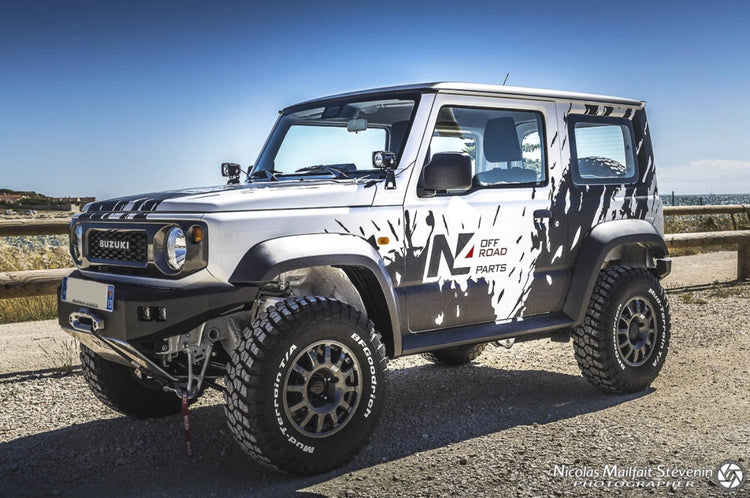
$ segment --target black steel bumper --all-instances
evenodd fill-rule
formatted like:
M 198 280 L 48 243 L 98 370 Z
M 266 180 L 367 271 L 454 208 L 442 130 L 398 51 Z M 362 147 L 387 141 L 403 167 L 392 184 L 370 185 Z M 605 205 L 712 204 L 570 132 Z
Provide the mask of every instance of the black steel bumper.
M 111 312 L 90 309 L 90 313 L 101 319 L 97 333 L 105 337 L 125 341 L 144 338 L 163 338 L 186 333 L 208 320 L 233 310 L 238 310 L 243 306 L 249 308 L 257 295 L 258 287 L 250 286 L 237 287 L 211 286 L 188 290 L 174 289 L 162 289 L 118 283 L 115 287 L 114 310 Z M 67 330 L 77 330 L 71 324 L 71 315 L 81 312 L 81 306 L 61 301 L 58 287 L 58 318 L 60 326 Z M 150 320 L 143 320 L 143 307 L 166 309 L 166 316 L 158 317 L 153 314 Z M 79 272 L 75 271 L 69 277 L 84 278 Z

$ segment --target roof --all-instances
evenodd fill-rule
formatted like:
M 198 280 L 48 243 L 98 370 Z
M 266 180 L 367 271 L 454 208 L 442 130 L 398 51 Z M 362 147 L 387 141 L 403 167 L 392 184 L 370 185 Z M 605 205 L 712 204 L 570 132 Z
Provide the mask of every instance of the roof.
M 377 88 L 339 94 L 313 99 L 291 106 L 285 110 L 300 107 L 306 107 L 310 104 L 342 98 L 346 98 L 379 93 L 393 93 L 426 92 L 501 96 L 510 97 L 531 97 L 545 99 L 588 102 L 641 107 L 645 105 L 643 101 L 611 96 L 563 91 L 499 85 L 455 82 L 434 82 Z

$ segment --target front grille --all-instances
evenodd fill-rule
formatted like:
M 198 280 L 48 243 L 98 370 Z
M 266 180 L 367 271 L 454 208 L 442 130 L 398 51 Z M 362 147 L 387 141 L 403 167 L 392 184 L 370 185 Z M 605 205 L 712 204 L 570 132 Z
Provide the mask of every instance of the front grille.
M 121 231 L 117 230 L 101 230 L 91 229 L 88 234 L 88 258 L 91 260 L 103 260 L 129 262 L 137 262 L 146 263 L 148 258 L 148 237 L 146 231 L 136 230 Z

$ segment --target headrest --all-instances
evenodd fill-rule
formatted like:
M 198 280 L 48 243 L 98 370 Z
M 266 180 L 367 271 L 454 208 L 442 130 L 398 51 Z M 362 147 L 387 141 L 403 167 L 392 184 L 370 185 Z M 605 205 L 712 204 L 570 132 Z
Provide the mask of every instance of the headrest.
M 476 174 L 474 179 L 476 184 L 482 186 L 486 186 L 504 184 L 532 184 L 537 183 L 538 179 L 535 171 L 530 169 L 520 168 L 513 168 L 505 169 L 497 167 L 491 170 Z
M 521 161 L 523 158 L 513 117 L 500 117 L 488 120 L 485 126 L 484 139 L 484 150 L 485 158 L 491 162 L 498 162 Z

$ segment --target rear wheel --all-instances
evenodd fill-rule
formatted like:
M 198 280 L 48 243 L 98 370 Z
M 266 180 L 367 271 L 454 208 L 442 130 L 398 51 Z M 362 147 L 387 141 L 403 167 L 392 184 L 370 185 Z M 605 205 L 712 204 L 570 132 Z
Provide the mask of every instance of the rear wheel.
M 647 388 L 656 377 L 664 364 L 670 339 L 670 313 L 665 293 L 657 278 L 646 269 L 622 266 L 614 266 L 601 271 L 591 298 L 584 323 L 573 330 L 575 356 L 585 378 L 596 387 L 610 392 L 629 393 L 641 391 Z
M 137 378 L 133 369 L 121 364 L 106 360 L 85 346 L 81 344 L 80 353 L 81 365 L 85 380 L 96 397 L 107 406 L 123 414 L 136 418 L 159 418 L 179 413 L 181 408 L 181 400 L 173 393 L 164 391 L 157 385 L 153 385 Z
M 373 433 L 384 404 L 387 360 L 384 346 L 370 321 L 350 305 L 326 298 L 305 297 L 285 300 L 272 307 L 244 330 L 238 346 L 231 356 L 227 371 L 226 411 L 229 427 L 239 444 L 256 460 L 268 466 L 291 473 L 307 475 L 325 472 L 343 465 L 362 449 Z
M 455 366 L 471 362 L 480 356 L 486 347 L 486 343 L 459 346 L 443 349 L 427 353 L 423 353 L 423 357 L 433 362 L 451 366 Z

